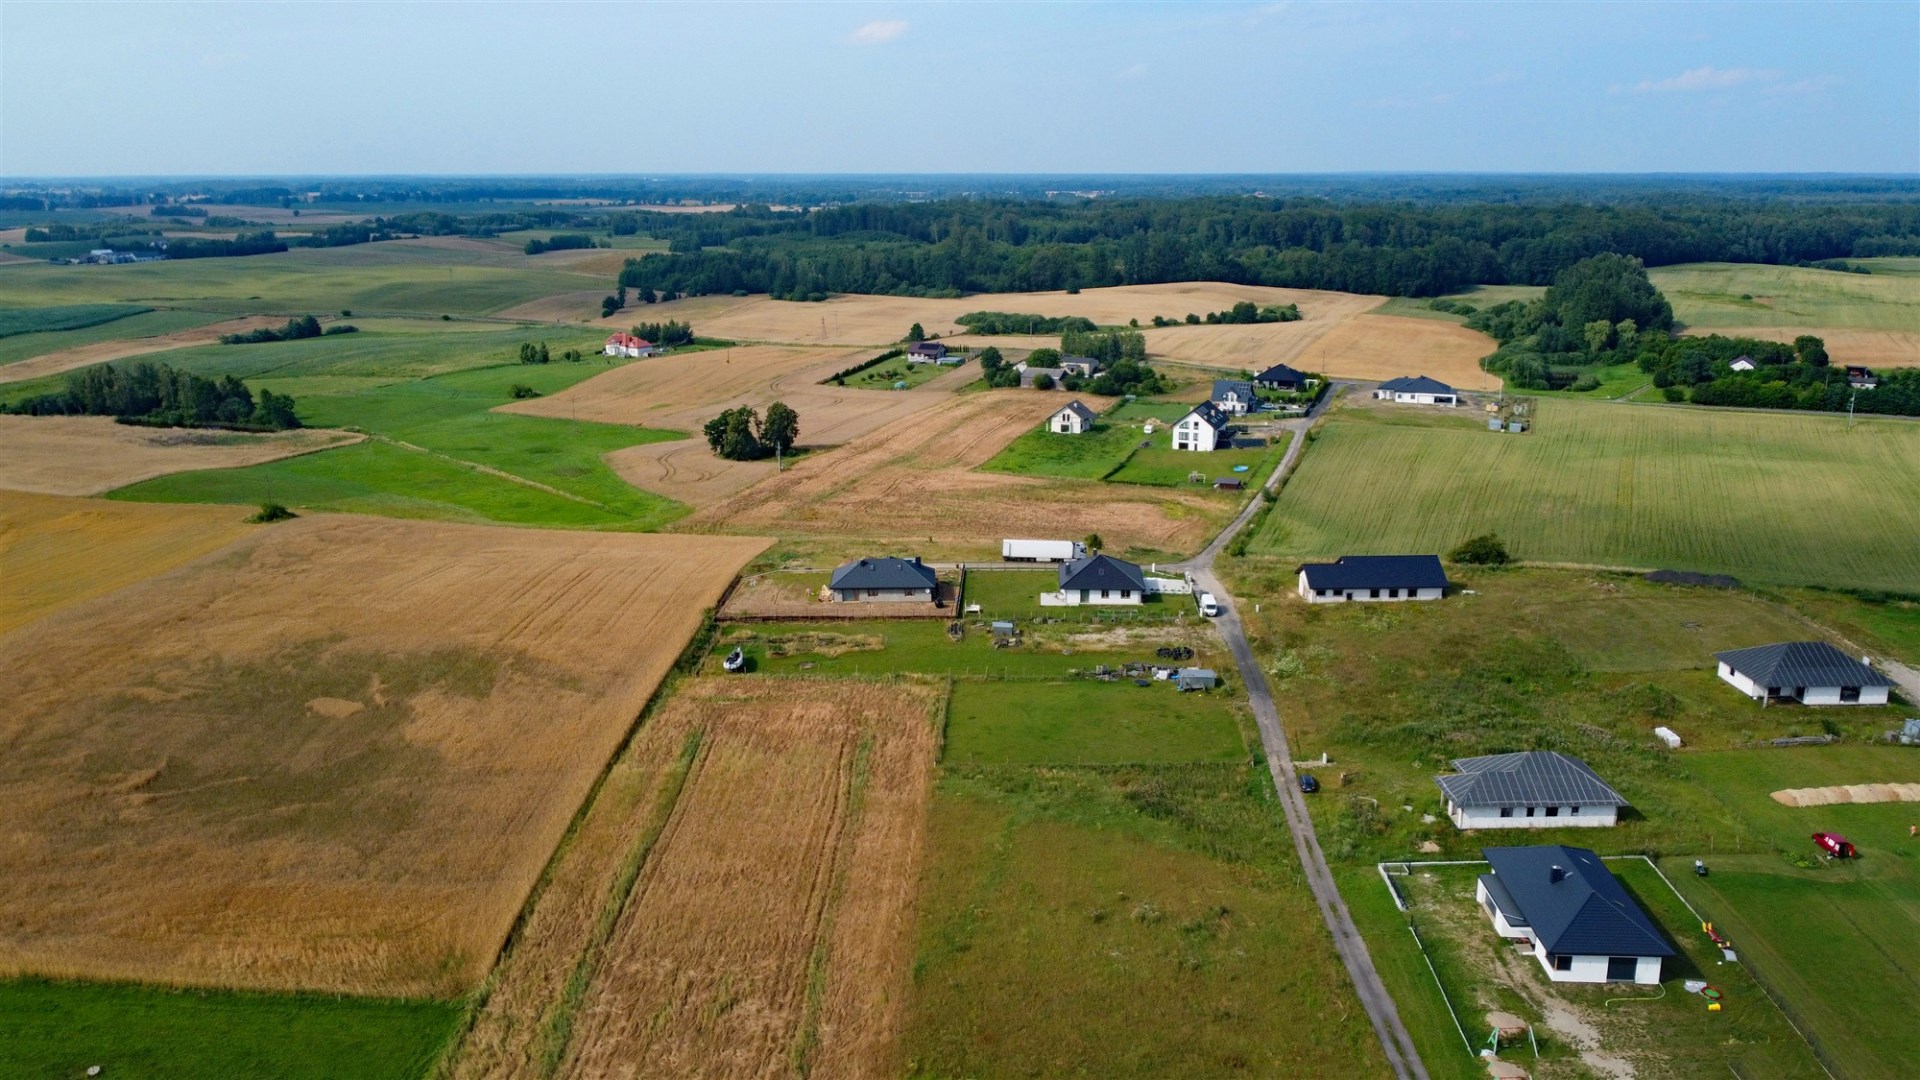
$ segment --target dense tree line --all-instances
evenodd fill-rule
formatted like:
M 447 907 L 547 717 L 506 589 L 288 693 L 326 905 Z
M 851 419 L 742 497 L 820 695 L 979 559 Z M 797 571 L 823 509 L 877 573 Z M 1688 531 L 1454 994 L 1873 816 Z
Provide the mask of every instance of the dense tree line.
M 224 335 L 220 338 L 221 344 L 234 345 L 255 344 L 299 340 L 323 336 L 356 333 L 358 328 L 350 324 L 339 324 L 323 329 L 315 317 L 309 314 L 288 321 L 284 326 L 277 328 L 264 327 L 244 332 Z
M 597 246 L 592 236 L 581 233 L 559 233 L 544 239 L 530 239 L 525 243 L 524 252 L 528 255 L 536 255 L 552 251 L 589 249 Z
M 1580 261 L 1558 275 L 1542 297 L 1531 302 L 1509 301 L 1478 311 L 1468 304 L 1446 304 L 1442 309 L 1468 314 L 1467 325 L 1493 337 L 1501 346 L 1482 362 L 1488 371 L 1502 375 L 1510 385 L 1524 389 L 1547 389 L 1553 385 L 1555 368 L 1629 362 L 1637 356 L 1647 334 L 1663 336 L 1673 327 L 1672 306 L 1650 282 L 1640 259 L 1617 255 L 1601 255 Z
M 689 323 L 669 319 L 663 322 L 644 322 L 636 324 L 631 328 L 631 333 L 657 346 L 670 347 L 694 343 L 693 329 Z
M 26 398 L 7 411 L 35 415 L 111 415 L 125 422 L 170 426 L 214 426 L 253 430 L 282 430 L 300 427 L 292 398 L 262 388 L 257 398 L 241 379 L 231 376 L 210 379 L 160 363 L 140 361 L 127 366 L 98 365 L 70 373 L 63 391 Z
M 743 406 L 725 411 L 703 425 L 703 432 L 714 454 L 730 460 L 747 461 L 791 453 L 800 431 L 797 412 L 777 400 L 768 406 L 765 417 L 761 418 L 751 406 Z
M 209 212 L 203 207 L 184 204 L 157 204 L 151 208 L 151 216 L 166 216 L 188 218 L 205 218 L 209 216 Z
M 1873 389 L 1854 389 L 1844 368 L 1832 366 L 1822 338 L 1803 334 L 1790 344 L 1754 339 L 1713 335 L 1704 337 L 1664 338 L 1654 341 L 1638 355 L 1638 364 L 1671 401 L 1687 400 L 1700 405 L 1844 412 L 1852 402 L 1856 411 L 1920 417 L 1920 368 L 1899 369 L 1879 376 Z M 1755 365 L 1751 371 L 1734 370 L 1732 363 L 1743 358 Z
M 1110 366 L 1123 360 L 1144 364 L 1147 355 L 1144 335 L 1134 331 L 1091 331 L 1069 330 L 1061 335 L 1061 350 L 1065 355 L 1092 357 Z
M 288 243 L 278 238 L 272 230 L 252 233 L 242 233 L 232 239 L 219 239 L 200 237 L 173 237 L 168 240 L 166 252 L 170 259 L 186 259 L 247 256 L 288 251 Z
M 1205 314 L 1203 321 L 1207 324 L 1224 324 L 1233 325 L 1288 322 L 1301 320 L 1302 316 L 1297 304 L 1286 304 L 1258 305 L 1251 301 L 1240 301 L 1229 310 Z M 1193 316 L 1189 315 L 1188 323 L 1194 322 Z M 1157 321 L 1155 325 L 1162 325 L 1166 320 Z
M 1053 317 L 1029 314 L 988 311 L 979 311 L 961 315 L 953 321 L 973 333 L 985 335 L 1047 335 L 1058 334 L 1071 330 L 1091 332 L 1099 328 L 1092 320 L 1077 316 Z

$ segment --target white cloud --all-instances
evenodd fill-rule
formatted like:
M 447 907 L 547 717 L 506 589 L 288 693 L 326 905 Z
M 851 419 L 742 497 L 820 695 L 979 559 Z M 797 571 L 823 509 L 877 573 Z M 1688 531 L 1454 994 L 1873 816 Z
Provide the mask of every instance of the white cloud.
M 1771 82 L 1781 77 L 1780 71 L 1768 69 L 1736 68 L 1722 69 L 1703 65 L 1666 79 L 1641 81 L 1629 88 L 1635 93 L 1687 92 L 1727 89 L 1745 84 Z
M 850 36 L 850 42 L 861 45 L 877 45 L 889 42 L 901 36 L 908 29 L 908 23 L 903 20 L 879 20 L 867 23 L 857 28 Z

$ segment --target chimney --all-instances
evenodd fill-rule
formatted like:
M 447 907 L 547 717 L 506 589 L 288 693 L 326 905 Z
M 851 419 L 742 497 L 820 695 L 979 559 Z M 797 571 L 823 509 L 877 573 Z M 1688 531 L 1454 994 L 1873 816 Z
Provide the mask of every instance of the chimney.
M 913 557 L 913 562 L 916 567 L 922 565 L 922 560 L 920 556 L 917 555 Z
M 1566 873 L 1562 867 L 1555 865 L 1550 868 L 1549 877 L 1550 883 L 1557 883 L 1565 879 Z

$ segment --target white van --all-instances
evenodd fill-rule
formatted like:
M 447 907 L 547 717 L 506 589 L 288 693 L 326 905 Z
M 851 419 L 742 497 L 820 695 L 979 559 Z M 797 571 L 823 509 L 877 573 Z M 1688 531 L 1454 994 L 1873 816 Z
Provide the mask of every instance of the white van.
M 1221 613 L 1221 608 L 1212 593 L 1203 591 L 1199 595 L 1198 602 L 1201 613 L 1208 618 L 1216 617 Z

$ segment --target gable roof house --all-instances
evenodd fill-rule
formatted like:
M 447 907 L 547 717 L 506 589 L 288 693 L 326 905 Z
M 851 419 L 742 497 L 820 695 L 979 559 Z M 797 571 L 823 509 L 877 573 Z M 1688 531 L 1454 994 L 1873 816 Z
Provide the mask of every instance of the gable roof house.
M 1877 385 L 1877 378 L 1868 367 L 1856 365 L 1847 365 L 1845 369 L 1848 383 L 1852 387 L 1858 389 L 1875 389 Z
M 1102 361 L 1096 358 L 1084 356 L 1064 356 L 1059 363 L 1060 369 L 1067 373 L 1084 377 L 1091 377 L 1099 372 L 1103 366 Z
M 1412 377 L 1401 377 L 1381 382 L 1372 395 L 1377 399 L 1390 400 L 1396 403 L 1454 406 L 1458 404 L 1458 394 L 1451 386 L 1420 374 Z
M 1610 827 L 1617 823 L 1618 809 L 1629 803 L 1582 761 L 1554 751 L 1529 751 L 1460 759 L 1451 762 L 1457 774 L 1437 777 L 1435 782 L 1444 795 L 1449 818 L 1459 829 L 1573 827 Z
M 1262 371 L 1252 380 L 1257 388 L 1276 391 L 1295 392 L 1306 388 L 1309 380 L 1303 373 L 1284 364 L 1279 364 Z
M 1780 643 L 1716 653 L 1718 677 L 1764 705 L 1774 700 L 1795 700 L 1806 705 L 1887 705 L 1892 681 L 1865 663 L 1822 641 Z
M 1047 420 L 1047 431 L 1059 434 L 1081 434 L 1089 431 L 1097 420 L 1097 414 L 1076 399 L 1063 406 Z
M 912 344 L 907 351 L 907 356 L 910 363 L 916 363 L 937 362 L 946 358 L 948 350 L 945 344 L 933 341 L 923 341 Z
M 938 575 L 917 556 L 911 559 L 892 557 L 874 557 L 862 558 L 842 565 L 833 572 L 828 585 L 837 602 L 908 602 L 931 603 L 937 599 Z
M 1020 384 L 1022 388 L 1033 388 L 1038 377 L 1044 374 L 1052 379 L 1054 388 L 1059 388 L 1060 384 L 1066 373 L 1064 369 L 1056 367 L 1048 367 L 1028 366 L 1024 362 L 1016 367 L 1020 374 Z
M 636 358 L 652 355 L 657 349 L 653 344 L 632 334 L 622 332 L 613 334 L 606 341 L 603 355 Z
M 1630 982 L 1649 985 L 1660 983 L 1663 958 L 1677 955 L 1671 943 L 1591 850 L 1555 845 L 1482 849 L 1492 871 L 1479 877 L 1475 896 L 1501 936 L 1528 944 L 1552 982 Z
M 1211 451 L 1231 443 L 1229 418 L 1222 410 L 1210 402 L 1200 404 L 1172 426 L 1171 447 L 1176 450 Z
M 1209 402 L 1225 413 L 1232 416 L 1242 416 L 1258 410 L 1260 403 L 1254 392 L 1254 386 L 1251 381 L 1237 380 L 1214 380 Z
M 1749 372 L 1756 369 L 1756 365 L 1751 356 L 1741 355 L 1729 363 L 1730 370 L 1742 372 Z
M 1143 603 L 1147 588 L 1145 578 L 1138 565 L 1101 553 L 1060 564 L 1058 570 L 1058 591 L 1054 602 L 1065 606 L 1092 605 L 1135 605 Z
M 1347 555 L 1332 563 L 1306 564 L 1299 568 L 1298 594 L 1310 603 L 1369 601 L 1429 600 L 1443 598 L 1449 583 L 1439 559 L 1436 555 L 1383 555 L 1361 556 Z

